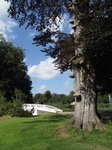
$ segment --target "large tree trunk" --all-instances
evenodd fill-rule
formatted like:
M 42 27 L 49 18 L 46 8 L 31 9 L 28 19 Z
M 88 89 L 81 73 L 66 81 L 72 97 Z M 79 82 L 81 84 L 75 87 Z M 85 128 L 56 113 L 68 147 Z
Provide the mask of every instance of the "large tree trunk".
M 91 131 L 95 128 L 103 129 L 101 128 L 103 127 L 101 122 L 98 116 L 97 109 L 97 102 L 96 102 L 97 100 L 95 88 L 95 83 L 93 79 L 91 79 L 92 78 L 92 74 L 89 80 L 88 77 L 88 75 L 84 74 L 86 77 L 85 81 L 82 81 L 82 83 L 80 83 L 81 81 L 81 79 L 79 80 L 79 84 L 80 84 L 79 88 L 80 89 L 74 89 L 77 90 L 75 93 L 79 92 L 77 93 L 79 94 L 74 94 L 75 98 L 75 104 L 74 121 L 74 127 L 82 129 L 89 129 L 87 130 Z
M 95 80 L 94 69 L 89 67 L 89 64 L 85 64 L 84 60 L 83 49 L 83 45 L 82 43 L 79 45 L 77 45 L 75 50 L 74 57 L 71 59 L 72 63 L 73 75 L 70 75 L 71 78 L 75 78 L 74 86 L 75 92 L 74 96 L 75 98 L 75 106 L 74 119 L 73 126 L 77 128 L 91 131 L 95 128 L 97 128 L 102 129 L 103 125 L 100 120 L 97 114 L 97 105 L 96 107 L 97 101 L 96 89 Z M 72 3 L 70 7 L 72 13 L 72 17 L 73 19 L 71 22 L 73 25 L 75 41 L 75 43 L 78 43 L 78 39 L 80 35 L 81 30 L 83 27 L 82 23 L 80 21 L 81 14 L 79 9 L 78 8 L 79 2 L 75 0 L 72 0 Z M 79 16 L 80 14 L 80 18 Z
M 96 90 L 95 79 L 94 72 L 92 71 L 87 71 L 90 69 L 86 69 L 86 70 L 82 67 L 80 68 L 74 67 L 78 65 L 75 64 L 75 60 L 71 63 L 76 65 L 73 65 L 73 75 L 70 75 L 71 78 L 75 78 L 74 86 L 75 94 L 74 93 L 75 101 L 75 108 L 74 115 L 73 126 L 76 128 L 85 130 L 86 129 L 90 131 L 91 131 L 96 128 L 99 129 L 103 129 L 104 127 L 98 115 L 97 108 L 97 97 Z

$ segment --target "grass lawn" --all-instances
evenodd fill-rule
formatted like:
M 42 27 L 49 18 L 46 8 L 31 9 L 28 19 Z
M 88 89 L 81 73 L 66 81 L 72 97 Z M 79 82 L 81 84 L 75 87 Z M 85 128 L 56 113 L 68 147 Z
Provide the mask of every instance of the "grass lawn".
M 92 132 L 82 131 L 74 129 L 69 129 L 69 130 L 65 132 L 62 128 L 65 124 L 65 123 L 70 117 L 65 116 L 57 114 L 51 114 L 49 115 L 44 115 L 35 117 L 23 118 L 14 118 L 10 119 L 0 120 L 0 150 L 112 150 L 112 122 L 110 122 L 106 125 L 105 130 L 102 131 L 96 130 Z

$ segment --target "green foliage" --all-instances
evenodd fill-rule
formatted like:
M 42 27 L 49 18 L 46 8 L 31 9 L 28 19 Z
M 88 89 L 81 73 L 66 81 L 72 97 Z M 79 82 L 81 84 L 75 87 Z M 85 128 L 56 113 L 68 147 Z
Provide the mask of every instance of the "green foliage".
M 112 4 L 111 0 L 104 1 L 98 0 L 92 0 L 91 3 L 90 7 L 90 11 L 87 16 L 82 17 L 83 27 L 83 28 L 80 35 L 80 42 L 82 42 L 84 46 L 84 55 L 85 59 L 84 61 L 87 65 L 88 63 L 91 70 L 93 69 L 95 74 L 96 84 L 97 90 L 103 93 L 108 93 L 112 92 L 112 49 L 112 43 L 111 45 L 112 37 L 112 29 L 111 31 L 112 25 Z
M 92 131 L 94 132 L 83 131 L 75 129 L 72 129 L 64 130 L 65 124 L 70 118 L 69 117 L 57 114 L 52 114 L 48 115 L 44 115 L 35 117 L 27 118 L 16 118 L 5 120 L 0 120 L 0 150 L 24 150 L 28 149 L 39 150 L 86 150 L 111 150 L 112 148 L 112 124 L 111 122 L 106 125 L 106 129 L 104 131 L 96 130 Z
M 26 110 L 23 110 L 22 107 L 22 102 L 18 101 L 15 100 L 12 105 L 12 109 L 11 107 L 9 114 L 11 117 L 16 117 L 14 116 L 19 117 L 31 117 L 32 115 L 33 110 L 30 112 Z
M 27 117 L 32 116 L 33 110 L 31 112 L 25 111 L 22 109 L 22 105 L 24 101 L 24 98 L 26 98 L 26 95 L 23 93 L 22 92 L 20 89 L 15 89 L 15 93 L 13 94 L 15 94 L 12 99 L 12 103 L 10 100 L 9 103 L 2 93 L 0 93 L 0 116 L 9 115 L 13 117 L 15 116 L 22 117 Z
M 8 112 L 8 107 L 7 100 L 4 96 L 4 94 L 0 92 L 0 116 L 6 115 Z
M 24 102 L 24 98 L 25 100 L 27 96 L 23 93 L 22 92 L 21 90 L 16 88 L 14 91 L 14 97 L 11 98 L 17 100 L 15 101 L 19 100 Z
M 97 102 L 100 103 L 109 103 L 109 99 L 108 94 L 102 95 L 100 94 L 102 93 L 98 93 L 98 97 Z
M 41 94 L 39 93 L 34 96 L 33 101 L 36 102 L 38 101 L 38 103 L 43 104 L 49 102 L 49 100 L 50 100 L 52 96 L 50 91 L 48 90 L 43 94 Z
M 27 74 L 27 67 L 24 62 L 25 55 L 23 50 L 19 47 L 15 47 L 11 42 L 6 42 L 2 35 L 0 35 L 0 71 L 1 69 L 0 76 L 0 91 L 5 94 L 3 95 L 7 98 L 7 102 L 8 101 L 12 100 L 12 96 L 14 95 L 14 90 L 17 89 L 22 89 L 20 90 L 28 96 L 25 98 L 24 99 L 25 102 L 32 102 L 31 85 L 32 83 L 29 76 Z
M 34 95 L 33 100 L 34 103 L 44 104 L 48 104 L 59 108 L 65 111 L 72 111 L 74 110 L 73 106 L 69 105 L 75 100 L 73 96 L 74 92 L 75 91 L 71 91 L 69 95 L 62 94 L 58 94 L 54 93 L 52 95 L 50 91 L 46 91 L 44 94 L 40 94 L 40 93 Z
M 50 100 L 52 96 L 50 91 L 48 89 L 44 94 L 46 98 L 46 99 L 45 103 L 49 101 L 49 98 Z
M 74 96 L 74 91 L 71 91 L 68 96 L 68 103 L 70 103 L 74 102 L 74 98 L 73 94 Z
M 37 94 L 36 93 L 34 97 L 33 95 L 33 103 L 38 103 L 42 104 L 43 102 L 42 103 L 42 98 L 40 97 L 44 96 L 40 93 Z
M 111 110 L 112 112 L 112 103 L 109 102 L 109 98 L 109 94 L 105 94 L 103 95 L 100 93 L 98 93 L 97 104 L 98 109 L 99 111 L 106 110 Z M 110 95 L 112 98 L 112 94 L 110 94 Z

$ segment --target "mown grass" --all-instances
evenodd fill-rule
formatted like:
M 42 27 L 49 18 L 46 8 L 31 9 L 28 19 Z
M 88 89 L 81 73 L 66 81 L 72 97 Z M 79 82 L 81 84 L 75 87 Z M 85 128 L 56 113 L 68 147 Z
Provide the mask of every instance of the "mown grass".
M 25 118 L 15 118 L 3 120 L 0 121 L 0 150 L 112 150 L 112 123 L 110 122 L 105 126 L 105 130 L 101 131 L 97 130 L 95 130 L 92 132 L 76 130 L 77 129 L 71 129 L 71 128 L 66 131 L 64 129 L 65 122 L 70 119 L 70 117 L 57 114 L 51 114 L 49 115 L 44 115 L 35 117 Z

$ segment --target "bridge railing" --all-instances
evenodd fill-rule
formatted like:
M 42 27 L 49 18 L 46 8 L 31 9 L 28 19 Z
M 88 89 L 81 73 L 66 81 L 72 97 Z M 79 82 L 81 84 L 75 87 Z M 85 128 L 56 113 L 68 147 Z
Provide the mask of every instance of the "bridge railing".
M 53 106 L 42 104 L 23 104 L 22 106 L 24 110 L 32 111 L 30 110 L 33 108 L 34 108 L 34 112 L 40 110 L 41 111 L 52 112 L 50 113 L 62 112 L 62 110 Z

